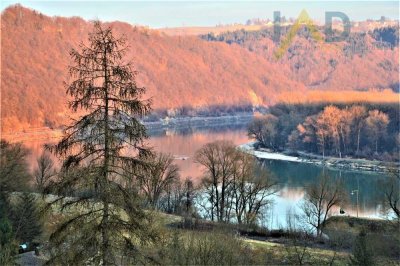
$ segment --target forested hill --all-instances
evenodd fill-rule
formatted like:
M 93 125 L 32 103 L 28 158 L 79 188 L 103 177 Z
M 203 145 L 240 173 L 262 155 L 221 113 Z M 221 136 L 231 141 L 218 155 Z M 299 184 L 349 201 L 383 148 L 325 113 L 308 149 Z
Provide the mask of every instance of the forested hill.
M 160 32 L 119 22 L 112 23 L 116 35 L 126 34 L 130 48 L 126 57 L 134 61 L 136 68 L 140 73 L 138 77 L 139 84 L 149 88 L 146 97 L 152 97 L 154 109 L 180 109 L 188 107 L 206 110 L 216 106 L 243 106 L 270 105 L 278 101 L 282 93 L 301 92 L 313 88 L 344 90 L 390 87 L 398 81 L 397 71 L 398 46 L 391 50 L 373 50 L 364 55 L 349 57 L 344 56 L 342 50 L 333 50 L 328 53 L 318 52 L 317 45 L 311 50 L 298 49 L 297 41 L 289 50 L 289 55 L 296 53 L 290 60 L 284 59 L 280 61 L 273 60 L 258 49 L 251 48 L 247 45 L 230 44 L 223 42 L 210 42 L 195 36 L 168 36 Z M 67 66 L 71 63 L 69 55 L 70 48 L 78 46 L 81 41 L 87 41 L 87 35 L 92 29 L 92 24 L 79 18 L 50 17 L 20 6 L 15 6 L 5 9 L 1 15 L 2 46 L 1 68 L 1 120 L 3 132 L 21 130 L 28 127 L 47 126 L 59 126 L 65 122 L 69 114 L 64 82 L 68 82 L 67 75 Z M 325 82 L 330 85 L 320 86 L 316 83 L 324 76 L 321 72 L 312 73 L 318 64 L 317 58 L 309 56 L 312 50 L 330 65 L 320 64 L 322 70 L 336 68 L 334 77 Z M 274 49 L 274 44 L 262 41 L 253 43 L 269 50 Z M 301 78 L 303 71 L 310 71 L 305 81 Z M 299 42 L 310 41 L 300 37 Z M 293 64 L 298 71 L 293 71 Z
M 140 84 L 148 88 L 148 97 L 153 97 L 154 108 L 174 108 L 186 106 L 203 107 L 210 105 L 233 105 L 268 104 L 274 101 L 274 96 L 280 91 L 305 89 L 299 82 L 286 79 L 282 72 L 265 59 L 238 46 L 234 47 L 227 44 L 206 42 L 196 37 L 171 37 L 152 30 L 132 26 L 125 23 L 116 22 L 112 24 L 117 36 L 123 34 L 127 37 L 130 49 L 126 57 L 134 61 L 135 66 L 139 73 Z M 2 25 L 2 120 L 5 130 L 29 124 L 37 125 L 56 124 L 65 116 L 66 104 L 64 82 L 67 77 L 67 66 L 70 62 L 69 52 L 72 47 L 77 47 L 81 41 L 87 41 L 88 32 L 92 29 L 92 24 L 79 18 L 71 18 L 49 17 L 23 7 L 17 6 L 6 9 L 1 15 Z
M 318 42 L 313 40 L 309 31 L 305 28 L 301 29 L 286 52 L 275 67 L 281 68 L 290 79 L 299 81 L 309 88 L 328 90 L 341 90 L 350 88 L 360 90 L 371 88 L 392 88 L 395 92 L 399 90 L 398 64 L 399 52 L 399 27 L 392 22 L 387 25 L 383 24 L 379 27 L 365 32 L 354 26 L 347 41 L 330 43 Z M 234 46 L 239 45 L 265 58 L 269 61 L 274 61 L 276 46 L 273 40 L 273 29 L 269 27 L 256 31 L 239 30 L 215 35 L 211 33 L 200 37 L 205 40 L 215 42 L 224 42 Z M 286 38 L 284 33 L 289 31 L 289 28 L 282 28 L 282 39 Z M 325 28 L 319 27 L 321 35 Z

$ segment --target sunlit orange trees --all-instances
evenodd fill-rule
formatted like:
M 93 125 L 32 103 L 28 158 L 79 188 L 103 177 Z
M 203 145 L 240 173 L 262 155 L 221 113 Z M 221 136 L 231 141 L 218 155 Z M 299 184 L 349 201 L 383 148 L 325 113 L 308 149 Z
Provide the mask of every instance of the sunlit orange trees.
M 274 148 L 271 142 L 266 141 L 271 134 L 267 129 L 273 125 L 275 142 L 280 143 L 279 149 L 290 148 L 296 150 L 302 150 L 318 154 L 341 157 L 346 156 L 352 156 L 372 158 L 385 155 L 384 160 L 396 160 L 398 135 L 399 135 L 399 106 L 395 104 L 367 104 L 357 103 L 349 105 L 345 104 L 332 104 L 326 103 L 310 104 L 282 104 L 271 107 L 270 114 L 255 118 L 248 128 L 249 136 L 265 147 Z M 274 118 L 272 124 L 270 117 Z

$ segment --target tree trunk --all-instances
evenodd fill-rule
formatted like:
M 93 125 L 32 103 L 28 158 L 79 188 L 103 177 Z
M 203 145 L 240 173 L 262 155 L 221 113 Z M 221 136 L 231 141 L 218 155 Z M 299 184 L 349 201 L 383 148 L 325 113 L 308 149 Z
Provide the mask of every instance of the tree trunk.
M 109 251 L 109 237 L 107 231 L 108 230 L 107 226 L 109 215 L 109 206 L 107 202 L 103 202 L 104 206 L 103 215 L 103 219 L 101 227 L 102 241 L 102 249 L 101 247 L 102 253 L 102 265 L 107 265 L 107 255 Z
M 343 127 L 341 125 L 340 127 L 340 135 L 341 135 L 339 139 L 339 142 L 341 138 L 341 140 L 343 147 L 342 152 L 343 150 L 343 154 L 346 154 L 346 144 L 345 135 L 343 131 Z M 340 146 L 340 142 L 339 143 L 339 148 Z M 340 157 L 341 159 L 341 155 L 340 153 Z
M 225 177 L 223 177 L 221 188 L 221 197 L 220 201 L 221 199 L 219 218 L 220 221 L 224 221 L 224 217 L 225 203 Z
M 214 204 L 215 206 L 214 199 L 214 185 L 213 183 L 212 187 L 211 202 L 211 206 L 212 204 L 211 209 L 211 220 L 214 221 Z
M 361 128 L 358 128 L 357 139 L 357 154 L 359 154 L 360 139 L 360 134 Z
M 109 251 L 109 237 L 107 232 L 108 228 L 109 212 L 109 206 L 107 197 L 108 197 L 107 191 L 108 175 L 109 157 L 110 153 L 109 146 L 109 116 L 108 112 L 109 110 L 108 87 L 107 55 L 107 51 L 105 48 L 104 53 L 103 63 L 104 73 L 105 99 L 104 122 L 105 126 L 104 143 L 104 163 L 103 184 L 101 188 L 102 198 L 102 202 L 104 207 L 102 221 L 102 255 L 103 265 L 107 265 L 107 255 Z

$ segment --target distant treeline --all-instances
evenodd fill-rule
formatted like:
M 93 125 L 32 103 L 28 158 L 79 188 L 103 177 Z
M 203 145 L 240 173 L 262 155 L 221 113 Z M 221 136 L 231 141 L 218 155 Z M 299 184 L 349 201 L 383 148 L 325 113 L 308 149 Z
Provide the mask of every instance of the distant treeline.
M 180 117 L 217 117 L 221 116 L 234 115 L 240 113 L 251 113 L 256 109 L 250 104 L 244 104 L 242 105 L 217 105 L 207 106 L 199 108 L 188 106 L 184 106 L 179 108 L 167 109 L 159 109 L 155 110 L 150 114 L 144 118 L 144 122 L 152 122 L 160 120 L 158 119 L 163 119 L 167 117 L 173 118 Z M 266 110 L 266 108 L 262 107 L 257 107 L 257 110 Z
M 275 150 L 282 150 L 286 149 L 299 150 L 324 155 L 341 157 L 346 156 L 372 158 L 389 161 L 399 160 L 398 156 L 400 140 L 399 129 L 399 103 L 369 103 L 339 104 L 317 103 L 315 104 L 279 104 L 270 108 L 268 114 L 255 118 L 250 124 L 248 130 L 249 136 L 257 140 L 261 146 Z
M 265 28 L 255 31 L 247 31 L 243 29 L 235 31 L 230 31 L 226 32 L 216 35 L 213 33 L 209 33 L 204 35 L 200 35 L 200 39 L 201 38 L 208 41 L 214 41 L 225 42 L 229 44 L 235 43 L 241 45 L 247 41 L 254 40 L 259 40 L 263 38 L 273 39 L 273 28 Z M 350 43 L 363 41 L 367 34 L 375 40 L 379 42 L 386 43 L 391 47 L 398 46 L 399 42 L 399 28 L 392 26 L 386 26 L 388 27 L 377 28 L 367 33 L 351 33 L 347 41 Z M 303 28 L 299 30 L 298 35 L 308 38 L 310 36 L 310 32 L 307 28 Z M 290 29 L 290 25 L 282 28 L 282 34 L 284 34 Z M 318 27 L 321 32 L 323 32 L 323 27 Z
M 393 46 L 398 46 L 399 44 L 399 27 L 388 27 L 390 26 L 382 28 L 374 29 L 374 30 L 370 32 L 370 34 L 375 40 L 389 43 Z

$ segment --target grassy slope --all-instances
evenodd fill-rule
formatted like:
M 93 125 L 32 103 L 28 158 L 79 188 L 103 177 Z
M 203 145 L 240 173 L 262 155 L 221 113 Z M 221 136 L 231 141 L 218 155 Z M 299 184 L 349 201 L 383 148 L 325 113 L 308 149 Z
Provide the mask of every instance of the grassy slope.
M 362 229 L 379 234 L 383 234 L 389 232 L 396 232 L 392 222 L 382 220 L 378 220 L 350 217 L 333 217 L 328 220 L 326 227 L 326 232 L 329 237 L 333 237 L 332 234 L 336 234 L 338 229 L 351 237 L 355 237 Z M 287 260 L 289 245 L 285 244 L 291 242 L 286 240 L 281 243 L 274 242 L 268 239 L 262 240 L 263 238 L 254 239 L 241 236 L 240 238 L 251 247 L 256 255 L 266 259 L 269 264 L 288 264 Z M 338 249 L 337 251 L 329 247 L 329 245 L 315 245 L 307 248 L 307 253 L 309 257 L 309 261 L 317 261 L 317 263 L 329 263 L 334 255 L 335 259 L 334 265 L 348 265 L 351 249 L 347 248 Z M 175 215 L 159 212 L 153 212 L 154 222 L 158 224 L 164 234 L 168 234 L 178 225 L 183 221 L 183 217 Z M 44 220 L 44 232 L 42 238 L 43 242 L 47 240 L 58 221 L 59 223 L 64 217 L 55 206 Z M 201 230 L 194 230 L 196 233 L 203 234 L 212 233 L 212 230 L 232 230 L 233 228 L 218 224 L 209 222 L 205 222 Z M 378 265 L 398 265 L 398 261 L 378 256 L 377 261 Z M 49 198 L 44 200 L 39 194 L 35 194 L 43 207 Z M 192 234 L 193 230 L 182 229 L 178 229 L 181 234 Z

